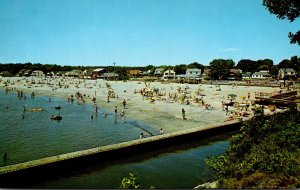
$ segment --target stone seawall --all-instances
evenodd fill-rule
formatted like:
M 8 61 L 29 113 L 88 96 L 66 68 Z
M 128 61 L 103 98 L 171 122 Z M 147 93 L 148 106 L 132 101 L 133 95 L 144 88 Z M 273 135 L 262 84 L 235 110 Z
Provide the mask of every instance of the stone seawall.
M 29 184 L 37 180 L 45 180 L 58 177 L 69 171 L 76 171 L 82 168 L 92 166 L 97 164 L 128 157 L 133 155 L 137 156 L 142 153 L 148 152 L 162 148 L 178 145 L 182 143 L 191 142 L 211 136 L 237 130 L 241 127 L 241 123 L 235 121 L 219 126 L 210 126 L 202 127 L 159 135 L 131 141 L 94 148 L 69 153 L 30 161 L 18 164 L 2 167 L 0 169 L 0 187 L 7 187 L 12 188 L 25 187 Z

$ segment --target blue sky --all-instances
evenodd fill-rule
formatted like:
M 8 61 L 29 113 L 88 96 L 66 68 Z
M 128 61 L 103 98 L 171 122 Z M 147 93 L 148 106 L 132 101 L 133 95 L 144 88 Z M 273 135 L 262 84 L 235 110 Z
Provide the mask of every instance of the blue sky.
M 268 58 L 273 60 L 276 65 L 283 59 L 296 55 L 300 56 L 300 46 L 289 44 L 288 31 L 295 32 L 300 29 L 300 23 L 299 19 L 291 23 L 286 20 L 280 20 L 268 12 L 262 4 L 262 0 L 0 0 L 0 63 L 30 62 L 35 63 L 67 65 L 102 66 L 112 65 L 114 61 L 119 66 L 173 65 L 182 64 L 188 64 L 195 61 L 208 66 L 210 61 L 217 58 L 232 59 L 237 63 L 241 59 L 250 59 L 254 60 Z

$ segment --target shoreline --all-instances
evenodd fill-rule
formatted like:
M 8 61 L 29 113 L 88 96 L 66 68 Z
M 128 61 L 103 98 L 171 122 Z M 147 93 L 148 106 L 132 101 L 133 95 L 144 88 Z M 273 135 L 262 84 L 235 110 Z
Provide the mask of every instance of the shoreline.
M 34 91 L 36 96 L 42 95 L 48 97 L 55 97 L 67 100 L 70 95 L 74 94 L 78 91 L 83 94 L 86 103 L 93 105 L 92 98 L 95 97 L 97 106 L 104 109 L 108 112 L 113 112 L 116 105 L 119 113 L 124 110 L 127 118 L 134 120 L 141 121 L 157 130 L 163 129 L 164 133 L 173 132 L 198 127 L 204 127 L 208 125 L 220 125 L 232 122 L 227 120 L 226 112 L 222 110 L 222 101 L 228 101 L 227 94 L 236 94 L 236 101 L 240 102 L 244 100 L 240 97 L 245 96 L 249 93 L 252 98 L 256 91 L 273 92 L 280 89 L 272 87 L 241 87 L 226 85 L 190 84 L 166 83 L 153 82 L 144 84 L 143 82 L 131 81 L 126 82 L 120 81 L 90 80 L 78 79 L 63 79 L 57 78 L 53 79 L 45 78 L 30 78 L 13 77 L 9 78 L 1 78 L 2 82 L 0 88 L 5 89 L 3 85 L 6 80 L 10 80 L 9 88 L 16 88 L 16 90 L 21 90 L 25 93 L 30 93 Z M 182 104 L 179 99 L 175 100 L 168 98 L 168 94 L 177 94 L 178 88 L 188 88 L 184 91 L 187 95 L 186 99 L 190 101 L 190 105 Z M 164 96 L 144 97 L 138 92 L 146 87 L 148 89 L 158 89 Z M 195 97 L 198 90 L 204 93 L 203 100 L 213 108 L 210 110 L 206 109 L 203 105 L 193 102 L 192 97 Z M 115 94 L 115 98 L 111 98 L 107 104 L 107 96 L 109 89 L 105 86 L 108 84 Z M 67 89 L 63 88 L 58 88 L 58 83 L 62 83 L 69 86 Z M 186 120 L 182 120 L 181 108 L 185 109 Z M 126 100 L 126 109 L 123 109 L 122 100 Z M 30 84 L 34 80 L 41 84 Z M 234 107 L 229 107 L 229 111 L 235 111 Z M 155 99 L 155 103 L 150 103 L 151 99 Z M 17 93 L 15 91 L 11 93 Z M 133 91 L 139 91 L 136 93 Z

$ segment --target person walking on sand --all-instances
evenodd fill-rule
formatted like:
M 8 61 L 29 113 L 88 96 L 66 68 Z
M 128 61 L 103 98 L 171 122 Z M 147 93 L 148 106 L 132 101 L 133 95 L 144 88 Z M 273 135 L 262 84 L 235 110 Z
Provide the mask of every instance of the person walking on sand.
M 123 107 L 125 110 L 126 104 L 126 100 L 124 98 L 123 103 Z
M 185 115 L 185 111 L 183 107 L 182 110 L 182 116 L 184 121 L 186 119 Z
M 115 111 L 114 109 L 115 115 L 116 117 L 117 115 L 117 106 L 115 106 Z
M 221 101 L 222 107 L 222 111 L 226 110 L 223 108 L 225 108 L 225 104 L 223 100 Z

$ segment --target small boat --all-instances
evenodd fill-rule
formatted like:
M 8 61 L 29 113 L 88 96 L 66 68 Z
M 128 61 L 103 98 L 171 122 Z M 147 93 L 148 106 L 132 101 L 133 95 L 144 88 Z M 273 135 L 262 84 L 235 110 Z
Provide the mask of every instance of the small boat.
M 43 111 L 43 108 L 30 108 L 28 109 L 27 110 L 27 111 L 34 112 L 38 112 Z
M 63 118 L 59 115 L 55 115 L 57 116 L 52 116 L 51 119 L 54 120 L 61 120 Z
M 60 110 L 62 107 L 61 106 L 57 106 L 54 108 Z

